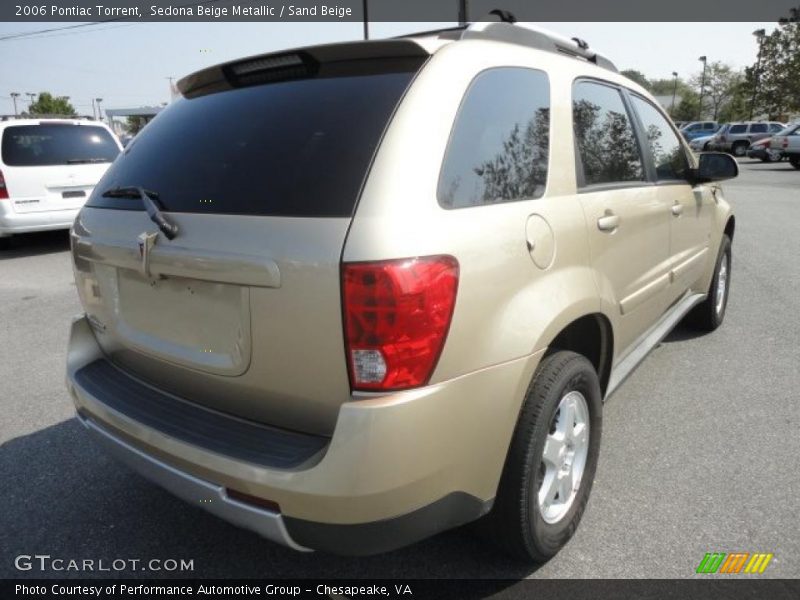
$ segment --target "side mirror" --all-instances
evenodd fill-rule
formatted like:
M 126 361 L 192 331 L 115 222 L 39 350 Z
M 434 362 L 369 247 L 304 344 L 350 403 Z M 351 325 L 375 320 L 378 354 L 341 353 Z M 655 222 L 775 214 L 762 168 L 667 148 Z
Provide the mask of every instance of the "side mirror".
M 706 152 L 699 154 L 699 166 L 694 170 L 692 174 L 693 183 L 697 184 L 730 179 L 737 177 L 739 172 L 738 164 L 734 158 L 727 154 L 715 152 Z

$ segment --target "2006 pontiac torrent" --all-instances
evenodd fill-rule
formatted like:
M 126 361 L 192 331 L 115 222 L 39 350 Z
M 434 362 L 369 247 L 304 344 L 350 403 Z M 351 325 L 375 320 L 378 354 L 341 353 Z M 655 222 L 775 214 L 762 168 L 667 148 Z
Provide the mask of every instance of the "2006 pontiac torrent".
M 738 174 L 733 158 L 711 152 L 695 156 L 654 99 L 585 44 L 515 23 L 505 19 L 389 40 L 324 45 L 252 57 L 202 70 L 179 81 L 181 95 L 131 142 L 97 185 L 71 230 L 75 278 L 85 313 L 72 324 L 66 380 L 81 422 L 108 451 L 169 491 L 229 521 L 292 548 L 354 555 L 388 551 L 472 520 L 507 552 L 526 561 L 542 561 L 554 555 L 572 536 L 586 507 L 598 461 L 604 400 L 684 316 L 702 330 L 720 326 L 728 298 L 735 219 L 716 182 Z

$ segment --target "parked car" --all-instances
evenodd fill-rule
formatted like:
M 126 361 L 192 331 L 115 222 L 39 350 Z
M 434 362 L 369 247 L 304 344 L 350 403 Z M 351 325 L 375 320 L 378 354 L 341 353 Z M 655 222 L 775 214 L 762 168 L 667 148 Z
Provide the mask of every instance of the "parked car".
M 683 317 L 707 332 L 723 323 L 729 289 L 734 218 L 717 181 L 737 175 L 737 164 L 728 154 L 693 154 L 650 93 L 619 73 L 608 59 L 562 36 L 511 23 L 485 22 L 399 39 L 330 44 L 248 58 L 205 69 L 178 82 L 182 95 L 145 128 L 107 172 L 73 226 L 72 251 L 77 288 L 85 313 L 71 325 L 66 380 L 81 422 L 113 455 L 172 492 L 240 526 L 295 549 L 358 555 L 386 551 L 478 518 L 500 547 L 525 561 L 546 561 L 571 538 L 587 504 L 599 455 L 603 401 Z
M 774 136 L 771 140 L 771 147 L 781 152 L 782 156 L 787 157 L 791 165 L 800 170 L 800 122 L 795 122 Z
M 764 162 L 779 162 L 784 158 L 781 150 L 772 147 L 772 138 L 764 138 L 751 144 L 747 151 L 747 156 L 750 158 L 758 159 Z
M 120 144 L 107 126 L 96 121 L 73 119 L 19 119 L 11 118 L 0 121 L 0 238 L 21 233 L 69 228 L 98 181 L 121 150 Z
M 715 121 L 696 121 L 688 124 L 681 128 L 681 133 L 687 141 L 690 141 L 697 137 L 711 135 L 718 131 L 720 125 Z
M 696 152 L 705 151 L 709 150 L 708 146 L 709 142 L 714 138 L 714 133 L 709 135 L 705 135 L 693 138 L 689 143 L 690 148 Z
M 737 156 L 745 156 L 749 147 L 753 142 L 771 136 L 785 128 L 785 124 L 774 122 L 746 122 L 742 123 L 731 123 L 727 128 L 716 135 L 709 144 L 709 148 L 716 151 L 730 152 Z

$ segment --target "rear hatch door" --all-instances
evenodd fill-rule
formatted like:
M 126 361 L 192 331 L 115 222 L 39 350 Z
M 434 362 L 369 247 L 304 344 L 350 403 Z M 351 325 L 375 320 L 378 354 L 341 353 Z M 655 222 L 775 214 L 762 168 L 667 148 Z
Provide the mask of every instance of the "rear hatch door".
M 240 417 L 319 435 L 332 432 L 340 404 L 350 398 L 342 328 L 339 260 L 358 196 L 385 127 L 420 63 L 377 61 L 336 62 L 335 69 L 316 64 L 313 72 L 256 83 L 229 83 L 221 89 L 175 101 L 137 136 L 105 175 L 75 224 L 73 238 L 75 269 L 82 300 L 101 344 L 113 362 L 158 387 L 184 398 Z M 103 192 L 132 186 L 146 188 L 179 233 L 171 241 L 149 217 L 136 193 L 124 198 Z

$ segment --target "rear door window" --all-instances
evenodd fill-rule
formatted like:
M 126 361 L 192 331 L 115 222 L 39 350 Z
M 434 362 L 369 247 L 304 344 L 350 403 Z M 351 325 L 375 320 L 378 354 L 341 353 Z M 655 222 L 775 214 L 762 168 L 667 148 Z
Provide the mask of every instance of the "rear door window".
M 753 124 L 750 129 L 750 133 L 766 133 L 767 131 L 767 125 L 765 124 Z
M 747 130 L 747 126 L 743 124 L 739 125 L 733 125 L 729 128 L 728 133 L 733 134 L 738 134 L 745 133 Z
M 385 127 L 420 64 L 390 65 L 390 61 L 357 61 L 336 64 L 335 73 L 236 88 L 175 101 L 140 132 L 101 181 L 87 206 L 142 210 L 140 199 L 102 197 L 102 191 L 117 187 L 137 186 L 155 192 L 165 211 L 180 212 L 309 217 L 351 217 L 362 184 Z
M 580 81 L 573 86 L 573 123 L 579 159 L 579 180 L 582 173 L 583 185 L 608 184 L 644 181 L 645 175 L 641 154 L 631 121 L 619 90 L 604 84 L 587 81 Z
M 110 133 L 102 127 L 87 125 L 77 125 L 69 123 L 34 125 L 13 125 L 5 128 L 2 140 L 2 162 L 9 166 L 44 166 L 112 162 L 120 152 L 117 144 Z
M 547 75 L 541 71 L 523 68 L 502 67 L 485 71 L 476 77 L 467 91 L 459 109 L 446 152 L 438 187 L 438 201 L 444 208 L 457 208 L 536 198 L 543 196 L 547 178 L 549 147 L 549 85 Z

